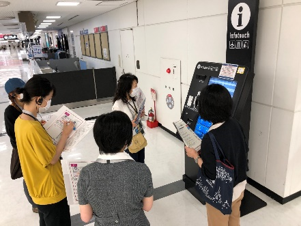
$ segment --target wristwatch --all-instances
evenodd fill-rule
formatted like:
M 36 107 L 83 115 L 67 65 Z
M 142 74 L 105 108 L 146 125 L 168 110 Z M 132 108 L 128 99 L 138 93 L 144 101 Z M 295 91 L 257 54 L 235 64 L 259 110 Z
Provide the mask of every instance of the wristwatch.
M 194 159 L 196 164 L 198 164 L 198 160 L 200 157 L 199 155 L 198 157 Z

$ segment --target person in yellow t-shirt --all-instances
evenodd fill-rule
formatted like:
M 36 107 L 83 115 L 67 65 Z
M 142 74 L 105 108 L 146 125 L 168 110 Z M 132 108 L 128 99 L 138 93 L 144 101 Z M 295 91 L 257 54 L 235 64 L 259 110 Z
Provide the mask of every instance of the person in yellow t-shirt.
M 23 112 L 18 118 L 15 123 L 15 132 L 18 151 L 22 170 L 23 176 L 28 188 L 29 193 L 33 200 L 38 206 L 40 221 L 40 226 L 71 226 L 70 211 L 67 201 L 60 158 L 68 137 L 74 128 L 73 122 L 64 122 L 61 139 L 55 147 L 51 138 L 41 124 L 36 118 L 39 111 L 45 110 L 50 107 L 52 98 L 55 93 L 55 87 L 51 84 L 49 80 L 40 76 L 34 76 L 24 85 L 26 86 L 19 91 L 24 94 L 21 100 L 24 104 Z

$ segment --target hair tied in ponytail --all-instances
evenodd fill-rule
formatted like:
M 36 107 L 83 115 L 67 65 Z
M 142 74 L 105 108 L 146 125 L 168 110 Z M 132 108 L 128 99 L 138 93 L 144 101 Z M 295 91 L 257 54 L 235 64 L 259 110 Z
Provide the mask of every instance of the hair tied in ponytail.
M 23 94 L 25 89 L 26 88 L 20 88 L 19 90 L 19 94 Z

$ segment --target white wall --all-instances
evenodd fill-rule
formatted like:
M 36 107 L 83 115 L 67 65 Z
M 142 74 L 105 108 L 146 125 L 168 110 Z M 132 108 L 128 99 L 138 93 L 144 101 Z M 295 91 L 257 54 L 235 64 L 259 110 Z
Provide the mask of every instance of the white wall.
M 77 57 L 81 58 L 87 62 L 88 68 L 100 68 L 116 66 L 117 75 L 120 76 L 122 71 L 120 59 L 121 55 L 120 30 L 123 29 L 128 29 L 137 26 L 136 3 L 130 4 L 112 11 L 101 15 L 91 19 L 69 27 L 69 30 L 73 31 L 75 38 L 75 44 Z M 84 56 L 81 55 L 80 40 L 79 36 L 82 29 L 88 29 L 90 33 L 94 33 L 94 28 L 96 27 L 105 26 L 106 24 L 108 27 L 108 34 L 109 38 L 110 48 L 111 61 L 106 61 Z
M 300 78 L 301 76 L 299 67 L 301 44 L 300 46 L 301 30 L 296 28 L 301 26 L 301 4 L 286 4 L 293 2 L 284 1 L 283 6 L 281 1 L 275 1 L 273 7 L 262 8 L 259 15 L 257 44 L 256 55 L 256 75 L 254 83 L 252 114 L 250 136 L 250 177 L 281 196 L 286 197 L 301 190 L 300 175 L 301 177 L 301 165 L 297 162 L 301 155 L 301 151 L 299 135 L 301 131 L 300 124 Z
M 250 138 L 250 168 L 249 177 L 281 196 L 285 197 L 301 190 L 301 166 L 297 162 L 301 157 L 301 151 L 299 135 L 301 131 L 301 77 L 299 64 L 301 51 L 301 0 L 261 0 L 259 14 L 255 69 L 256 73 L 254 84 Z M 175 100 L 184 102 L 195 66 L 198 61 L 206 61 L 225 62 L 228 1 L 213 0 L 209 1 L 189 0 L 155 0 L 138 0 L 138 22 L 137 17 L 136 3 L 131 4 L 70 27 L 77 36 L 80 30 L 87 29 L 92 33 L 95 26 L 108 25 L 111 57 L 110 62 L 84 57 L 90 67 L 100 68 L 114 65 L 117 70 L 117 76 L 121 75 L 122 65 L 118 60 L 121 55 L 120 30 L 128 28 L 133 28 L 135 51 L 135 59 L 140 61 L 141 68 L 135 72 L 139 79 L 139 85 L 146 93 L 147 99 L 151 99 L 149 88 L 157 88 L 160 80 L 160 58 L 166 58 L 177 59 L 181 61 L 182 100 Z M 76 37 L 76 52 L 80 53 L 79 37 Z M 152 102 L 148 101 L 146 107 L 152 106 Z

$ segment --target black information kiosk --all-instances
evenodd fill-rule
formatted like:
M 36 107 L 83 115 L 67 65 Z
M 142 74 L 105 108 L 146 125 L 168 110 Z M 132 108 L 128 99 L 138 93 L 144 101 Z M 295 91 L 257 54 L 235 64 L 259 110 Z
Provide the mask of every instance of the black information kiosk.
M 249 136 L 251 103 L 252 97 L 252 87 L 254 75 L 254 66 L 256 39 L 259 0 L 229 0 L 228 14 L 227 48 L 226 57 L 227 63 L 199 62 L 197 64 L 192 79 L 187 97 L 184 106 L 181 118 L 202 140 L 205 133 L 208 132 L 211 123 L 200 118 L 198 112 L 198 97 L 205 86 L 212 84 L 219 84 L 224 86 L 229 92 L 233 100 L 233 106 L 232 117 L 236 118 L 242 126 L 247 140 Z M 195 190 L 195 182 L 197 178 L 198 166 L 193 159 L 189 158 L 185 154 L 185 175 L 182 176 L 185 183 L 185 188 L 193 195 L 204 204 L 204 202 Z
M 214 63 L 210 62 L 199 62 L 196 66 L 188 94 L 186 99 L 181 118 L 202 140 L 204 134 L 208 132 L 211 123 L 204 120 L 198 115 L 198 97 L 205 86 L 213 84 L 219 84 L 224 86 L 229 92 L 233 100 L 233 110 L 232 115 L 244 107 L 245 103 L 243 96 L 248 96 L 248 91 L 245 87 L 248 76 L 251 76 L 247 67 L 239 65 Z M 189 158 L 185 154 L 185 173 L 184 177 L 185 187 L 196 197 L 202 202 L 202 201 L 196 192 L 194 187 L 198 171 L 198 166 L 193 159 Z

